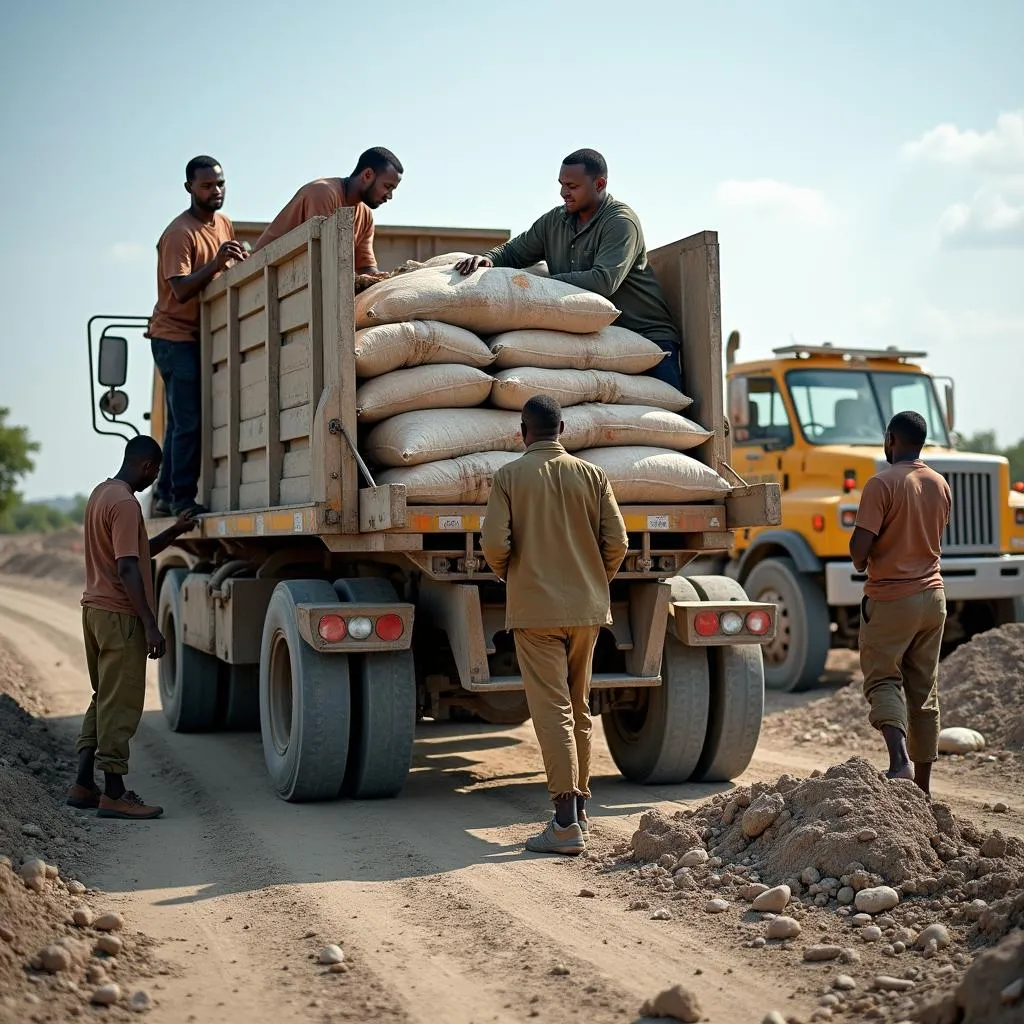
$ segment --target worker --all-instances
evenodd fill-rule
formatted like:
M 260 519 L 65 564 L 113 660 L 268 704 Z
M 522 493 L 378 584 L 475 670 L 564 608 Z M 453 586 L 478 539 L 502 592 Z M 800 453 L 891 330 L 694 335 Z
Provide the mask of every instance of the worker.
M 869 722 L 882 733 L 889 752 L 888 778 L 912 779 L 927 795 L 933 761 L 937 760 L 940 720 L 938 685 L 938 664 L 946 615 L 945 593 L 940 568 L 941 538 L 949 519 L 952 498 L 947 482 L 920 459 L 927 436 L 926 422 L 918 412 L 906 411 L 894 414 L 885 433 L 884 448 L 888 467 L 865 483 L 849 548 L 855 569 L 868 575 L 861 607 L 859 642 L 864 692 L 870 707 Z
M 347 178 L 325 178 L 314 180 L 301 187 L 260 236 L 253 251 L 257 251 L 313 217 L 329 217 L 342 207 L 354 207 L 354 241 L 355 271 L 357 275 L 374 275 L 378 273 L 374 249 L 374 222 L 372 212 L 390 200 L 401 180 L 404 169 L 397 157 L 388 149 L 376 146 L 361 154 L 353 171 Z
M 552 278 L 606 296 L 621 312 L 615 323 L 652 340 L 668 355 L 647 373 L 682 390 L 683 384 L 680 356 L 681 342 L 660 285 L 648 261 L 642 228 L 634 210 L 607 193 L 607 166 L 604 157 L 593 149 L 581 149 L 564 158 L 559 175 L 563 205 L 548 211 L 525 232 L 486 253 L 461 260 L 456 267 L 465 276 L 482 267 L 524 268 L 545 260 Z
M 627 552 L 627 533 L 604 470 L 568 454 L 558 440 L 564 428 L 559 404 L 548 396 L 532 397 L 523 407 L 521 427 L 526 454 L 495 472 L 481 537 L 482 552 L 497 577 L 507 583 L 506 628 L 512 630 L 526 697 L 543 758 L 555 815 L 542 832 L 528 840 L 525 847 L 532 852 L 574 855 L 583 852 L 588 828 L 585 802 L 590 797 L 591 725 L 589 702 L 593 654 L 601 626 L 611 625 L 609 585 Z
M 195 525 L 195 509 L 186 509 L 168 529 L 148 541 L 143 515 L 136 494 L 152 485 L 161 470 L 162 450 L 153 437 L 134 436 L 126 445 L 122 465 L 115 476 L 99 484 L 90 495 L 84 514 L 85 591 L 82 598 L 84 643 L 93 695 L 77 741 L 78 774 L 67 795 L 67 804 L 80 809 L 97 808 L 99 817 L 139 820 L 160 817 L 163 808 L 146 804 L 134 791 L 126 790 L 124 779 L 129 769 L 130 743 L 138 727 L 144 706 L 147 659 L 159 659 L 165 654 L 165 640 L 158 627 L 154 609 L 153 582 L 150 559 Z M 105 774 L 102 792 L 96 785 L 94 775 L 96 766 Z
M 163 465 L 154 489 L 151 513 L 155 519 L 193 510 L 197 515 L 207 511 L 196 501 L 200 471 L 201 412 L 200 325 L 199 292 L 225 269 L 248 255 L 236 238 L 231 220 L 219 212 L 225 201 L 225 177 L 219 161 L 206 155 L 191 158 L 185 168 L 185 188 L 191 197 L 190 207 L 171 222 L 158 240 L 157 301 L 145 335 L 150 339 L 153 357 L 164 383 L 166 403 Z

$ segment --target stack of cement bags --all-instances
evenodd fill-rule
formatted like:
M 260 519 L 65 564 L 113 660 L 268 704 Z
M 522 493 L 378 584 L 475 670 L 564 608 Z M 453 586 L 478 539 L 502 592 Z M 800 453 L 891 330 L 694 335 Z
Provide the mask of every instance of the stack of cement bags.
M 521 454 L 520 409 L 532 395 L 548 394 L 564 406 L 565 431 L 562 441 L 567 449 L 605 469 L 618 499 L 627 503 L 700 501 L 720 497 L 730 486 L 710 468 L 681 453 L 705 442 L 712 433 L 680 414 L 692 401 L 672 386 L 644 374 L 666 356 L 657 345 L 626 329 L 611 326 L 619 311 L 604 297 L 546 277 L 539 267 L 524 271 L 487 267 L 465 278 L 451 267 L 460 254 L 450 254 L 410 268 L 356 296 L 357 408 L 362 431 L 360 448 L 369 461 L 385 469 L 374 476 L 379 483 L 403 483 L 413 504 L 478 504 L 487 501 L 493 472 Z

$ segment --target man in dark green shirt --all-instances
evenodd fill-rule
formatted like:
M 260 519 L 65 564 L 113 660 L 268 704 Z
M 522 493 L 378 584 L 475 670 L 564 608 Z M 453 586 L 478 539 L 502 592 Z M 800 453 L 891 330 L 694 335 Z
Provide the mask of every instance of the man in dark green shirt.
M 602 155 L 593 150 L 581 149 L 564 158 L 559 177 L 563 204 L 542 216 L 526 232 L 482 255 L 464 259 L 456 267 L 465 276 L 484 266 L 523 268 L 546 260 L 551 277 L 607 297 L 621 312 L 615 323 L 648 338 L 670 354 L 648 373 L 682 390 L 679 331 L 674 324 L 660 286 L 648 262 L 642 227 L 633 210 L 607 193 L 607 165 Z

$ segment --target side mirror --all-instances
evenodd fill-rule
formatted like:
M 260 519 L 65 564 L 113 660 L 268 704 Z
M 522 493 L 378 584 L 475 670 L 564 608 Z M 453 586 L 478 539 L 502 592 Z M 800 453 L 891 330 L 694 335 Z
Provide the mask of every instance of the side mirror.
M 119 388 L 127 381 L 128 342 L 126 338 L 103 334 L 99 342 L 98 371 L 98 382 L 103 386 L 109 388 Z
M 728 380 L 728 416 L 733 428 L 745 428 L 749 426 L 749 405 L 748 382 L 746 377 L 735 377 Z
M 947 382 L 945 387 L 946 424 L 949 431 L 953 431 L 955 426 L 954 386 L 952 382 Z

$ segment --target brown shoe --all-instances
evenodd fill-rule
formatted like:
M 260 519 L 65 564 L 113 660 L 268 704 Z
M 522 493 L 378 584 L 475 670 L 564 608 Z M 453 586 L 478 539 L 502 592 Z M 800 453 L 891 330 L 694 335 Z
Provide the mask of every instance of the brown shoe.
M 121 798 L 116 800 L 108 797 L 104 794 L 99 797 L 98 808 L 98 817 L 132 820 L 143 820 L 159 818 L 163 813 L 163 807 L 146 805 L 135 791 L 126 791 Z
M 96 786 L 88 787 L 75 783 L 69 788 L 67 793 L 66 804 L 77 809 L 94 809 L 98 807 L 100 802 L 100 790 Z

